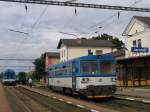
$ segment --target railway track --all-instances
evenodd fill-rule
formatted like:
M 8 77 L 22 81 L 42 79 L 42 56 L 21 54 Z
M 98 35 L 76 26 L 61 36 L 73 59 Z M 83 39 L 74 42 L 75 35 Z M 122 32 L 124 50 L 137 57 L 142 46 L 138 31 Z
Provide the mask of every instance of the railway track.
M 115 98 L 110 98 L 112 99 L 104 100 L 96 100 L 92 101 L 97 104 L 95 105 L 105 106 L 103 107 L 109 108 L 123 112 L 150 112 L 150 104 L 140 102 L 127 100 Z
M 65 111 L 74 112 L 89 112 L 89 110 L 81 108 L 78 108 L 73 105 L 59 101 L 58 100 L 47 97 L 46 97 L 35 92 L 30 91 L 20 87 L 6 87 L 4 88 L 9 102 L 13 112 L 67 112 Z
M 138 101 L 137 101 L 130 99 L 121 99 L 117 97 L 113 97 L 108 99 L 99 99 L 91 100 L 83 98 L 76 97 L 76 99 L 83 101 L 89 102 L 98 106 L 111 109 L 118 111 L 125 112 L 150 112 L 150 103 L 146 103 Z M 48 92 L 48 91 L 51 92 L 53 92 L 49 90 L 49 89 L 41 87 L 38 88 L 41 89 Z M 71 100 L 73 98 L 69 96 L 68 96 L 66 97 L 70 97 Z
M 89 111 L 96 112 L 150 112 L 150 104 L 140 102 L 125 100 L 120 99 L 116 98 L 104 99 L 97 99 L 93 100 L 85 99 L 81 99 L 78 97 L 74 98 L 70 96 L 62 95 L 62 94 L 49 91 L 47 88 L 42 88 L 42 91 L 46 91 L 42 93 L 37 93 L 37 91 L 32 91 L 22 87 L 8 88 L 7 87 L 5 88 L 6 94 L 8 97 L 9 95 L 8 99 L 10 103 L 12 106 L 13 112 L 22 112 L 64 112 L 68 111 L 73 112 L 91 112 Z M 78 106 L 73 104 L 77 104 L 78 102 Z M 39 89 L 40 91 L 41 89 L 41 88 Z

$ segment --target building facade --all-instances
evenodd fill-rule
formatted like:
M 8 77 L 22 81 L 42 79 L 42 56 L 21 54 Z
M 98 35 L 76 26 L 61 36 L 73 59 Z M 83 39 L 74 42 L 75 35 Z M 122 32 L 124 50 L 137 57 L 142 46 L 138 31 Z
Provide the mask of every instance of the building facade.
M 60 54 L 57 52 L 46 52 L 45 54 L 44 52 L 45 65 L 45 70 L 47 70 L 48 66 L 51 65 L 56 64 L 60 62 Z
M 123 34 L 123 36 L 125 36 L 126 43 L 125 44 L 126 47 L 125 54 L 124 58 L 120 59 L 117 59 L 117 70 L 118 82 L 118 86 L 122 86 L 126 87 L 131 86 L 146 86 L 150 85 L 150 51 L 149 53 L 150 45 L 150 17 L 146 17 L 134 16 L 126 28 Z
M 125 42 L 127 50 L 126 51 L 126 58 L 129 57 L 129 58 L 132 57 L 141 56 L 150 55 L 149 48 L 150 50 L 150 43 L 149 45 L 150 41 L 150 17 L 146 17 L 134 16 L 126 28 L 123 34 L 124 37 L 125 35 L 126 44 Z
M 84 39 L 61 39 L 58 44 L 58 47 L 57 47 L 60 51 L 60 62 L 62 62 L 72 59 L 82 56 L 93 54 L 91 55 L 100 55 L 112 52 L 114 47 L 113 43 L 110 41 L 104 40 L 100 40 Z
M 48 82 L 47 71 L 48 66 L 59 63 L 60 61 L 60 54 L 57 52 L 46 52 L 43 54 L 45 61 L 45 75 L 42 75 L 42 78 L 39 80 L 45 84 L 49 83 Z

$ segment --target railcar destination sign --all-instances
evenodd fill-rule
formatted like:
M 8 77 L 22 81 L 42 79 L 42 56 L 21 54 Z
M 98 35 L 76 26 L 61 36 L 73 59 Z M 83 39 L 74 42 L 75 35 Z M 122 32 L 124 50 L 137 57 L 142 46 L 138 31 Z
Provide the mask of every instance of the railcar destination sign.
M 143 47 L 132 47 L 131 50 L 132 52 L 136 52 L 141 53 L 139 52 L 145 53 L 149 52 L 149 48 Z

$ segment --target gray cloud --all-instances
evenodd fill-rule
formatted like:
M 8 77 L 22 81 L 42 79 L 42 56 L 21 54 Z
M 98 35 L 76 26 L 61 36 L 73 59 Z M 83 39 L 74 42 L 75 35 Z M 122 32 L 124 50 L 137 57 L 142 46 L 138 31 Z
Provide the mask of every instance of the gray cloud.
M 99 34 L 106 33 L 119 37 L 120 39 L 124 39 L 121 35 L 126 26 L 130 20 L 134 15 L 149 16 L 149 13 L 131 12 L 124 12 L 126 11 L 121 12 L 120 20 L 117 17 L 117 11 L 97 9 L 77 8 L 77 16 L 75 16 L 74 11 L 75 8 L 69 7 L 49 6 L 45 13 L 40 19 L 33 30 L 32 29 L 33 24 L 37 21 L 37 19 L 44 9 L 45 9 L 46 5 L 38 5 L 28 4 L 28 13 L 25 12 L 24 4 L 0 2 L 0 45 L 0 58 L 37 58 L 43 53 L 47 51 L 57 51 L 56 47 L 58 42 L 60 38 L 76 38 L 68 35 L 64 35 L 59 33 L 61 31 L 74 33 L 79 35 L 79 37 L 84 36 L 88 37 L 92 35 L 95 31 L 99 31 Z M 118 5 L 129 6 L 139 0 L 82 0 L 78 0 L 78 2 L 91 3 L 95 3 L 111 5 Z M 148 0 L 140 0 L 142 1 L 135 5 L 137 7 L 149 7 L 150 1 Z M 21 34 L 14 32 L 8 31 L 9 28 L 30 33 L 28 37 L 28 35 Z M 8 62 L 5 62 L 5 64 L 26 64 L 26 63 Z M 116 14 L 115 16 L 106 20 L 109 16 Z M 96 27 L 89 28 L 94 25 L 95 25 L 96 23 Z M 102 26 L 102 28 L 98 29 L 99 26 Z M 4 63 L 0 62 L 2 66 Z M 27 64 L 33 64 L 31 62 Z M 97 24 L 97 23 L 101 23 L 102 24 Z M 60 0 L 63 1 L 65 0 Z

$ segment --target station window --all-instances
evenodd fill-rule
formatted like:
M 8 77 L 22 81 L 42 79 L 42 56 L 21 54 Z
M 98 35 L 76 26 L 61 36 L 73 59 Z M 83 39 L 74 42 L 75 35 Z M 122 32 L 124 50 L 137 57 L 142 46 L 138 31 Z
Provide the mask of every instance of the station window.
M 142 47 L 141 39 L 138 39 L 138 47 Z
M 136 33 L 138 33 L 138 30 L 136 30 Z
M 136 40 L 134 40 L 133 43 L 133 47 L 134 47 L 138 46 L 136 44 Z

